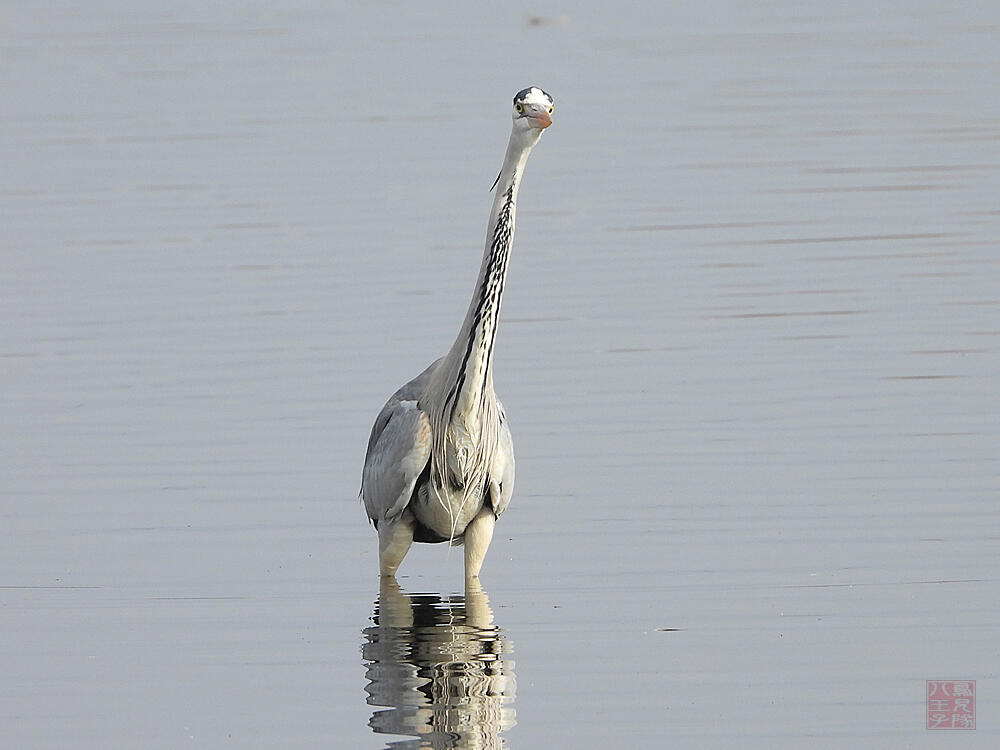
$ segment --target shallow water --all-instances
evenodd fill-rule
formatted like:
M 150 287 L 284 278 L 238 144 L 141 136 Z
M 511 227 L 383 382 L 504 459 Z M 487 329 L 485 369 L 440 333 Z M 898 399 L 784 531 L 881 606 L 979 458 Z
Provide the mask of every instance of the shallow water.
M 1000 113 L 997 9 L 944 2 L 714 4 L 698 9 L 588 5 L 471 10 L 442 3 L 330 6 L 307 1 L 272 10 L 231 3 L 0 9 L 3 102 L 0 112 L 0 315 L 0 514 L 6 534 L 0 549 L 0 747 L 384 747 L 394 741 L 436 747 L 730 746 L 755 747 L 939 747 L 942 736 L 925 730 L 924 680 L 977 679 L 979 727 L 962 742 L 996 746 L 1000 539 L 997 372 L 1000 367 Z M 400 590 L 380 599 L 374 538 L 356 498 L 368 429 L 385 397 L 449 347 L 472 290 L 494 177 L 507 139 L 509 95 L 532 82 L 556 96 L 555 120 L 527 167 L 497 355 L 497 387 L 513 426 L 519 479 L 483 570 L 484 593 L 462 596 L 460 554 L 437 545 L 414 548 L 400 572 Z

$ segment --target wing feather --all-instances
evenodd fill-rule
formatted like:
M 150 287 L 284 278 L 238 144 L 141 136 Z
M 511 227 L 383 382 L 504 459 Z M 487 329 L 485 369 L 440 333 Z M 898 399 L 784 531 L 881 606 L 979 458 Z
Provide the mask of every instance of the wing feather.
M 500 434 L 492 470 L 490 474 L 490 495 L 495 515 L 499 517 L 507 507 L 511 498 L 513 490 L 515 473 L 515 465 L 512 438 L 502 404 L 498 400 L 498 405 L 500 417 Z
M 383 520 L 392 520 L 403 512 L 410 500 L 416 482 L 428 462 L 431 445 L 431 430 L 427 415 L 417 407 L 417 401 L 400 401 L 387 406 L 388 413 L 383 428 L 368 453 L 363 472 L 361 493 L 369 517 L 377 527 Z
M 429 460 L 431 441 L 431 431 L 427 415 L 419 406 L 418 399 L 439 360 L 433 363 L 421 374 L 400 388 L 387 402 L 375 420 L 370 437 L 362 477 L 361 496 L 370 519 L 377 527 L 382 520 L 391 520 L 404 511 L 411 497 L 416 482 Z

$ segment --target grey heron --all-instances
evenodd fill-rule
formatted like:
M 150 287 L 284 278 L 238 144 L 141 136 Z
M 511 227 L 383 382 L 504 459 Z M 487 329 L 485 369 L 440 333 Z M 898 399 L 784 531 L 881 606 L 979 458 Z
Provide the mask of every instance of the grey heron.
M 360 493 L 368 515 L 378 533 L 380 575 L 392 578 L 413 542 L 464 544 L 465 579 L 477 579 L 497 520 L 508 505 L 514 484 L 514 460 L 512 440 L 502 405 L 494 391 L 492 365 L 498 318 L 514 231 L 517 196 L 526 160 L 545 128 L 552 124 L 553 98 L 539 87 L 529 87 L 515 94 L 512 113 L 513 125 L 505 157 L 495 185 L 496 192 L 488 224 L 483 258 L 468 310 L 458 335 L 448 353 L 394 393 L 377 416 L 368 443 Z

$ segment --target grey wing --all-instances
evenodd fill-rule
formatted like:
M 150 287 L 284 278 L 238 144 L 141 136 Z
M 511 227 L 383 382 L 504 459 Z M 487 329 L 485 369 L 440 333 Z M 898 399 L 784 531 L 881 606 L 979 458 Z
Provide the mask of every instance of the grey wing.
M 513 491 L 515 471 L 515 465 L 512 439 L 502 404 L 498 401 L 500 417 L 500 433 L 492 470 L 490 476 L 490 491 L 493 508 L 497 518 L 501 515 L 509 503 Z
M 431 431 L 428 417 L 418 406 L 416 401 L 389 401 L 378 417 L 371 437 L 363 471 L 361 493 L 369 518 L 377 528 L 383 520 L 392 520 L 404 511 L 410 499 L 417 480 L 428 462 L 431 446 Z
M 440 359 L 434 362 L 419 375 L 396 391 L 377 416 L 370 435 L 362 478 L 361 496 L 369 517 L 377 527 L 380 520 L 398 515 L 405 507 L 412 493 L 413 487 L 429 456 L 430 446 L 430 429 L 426 415 L 419 409 L 418 400 Z

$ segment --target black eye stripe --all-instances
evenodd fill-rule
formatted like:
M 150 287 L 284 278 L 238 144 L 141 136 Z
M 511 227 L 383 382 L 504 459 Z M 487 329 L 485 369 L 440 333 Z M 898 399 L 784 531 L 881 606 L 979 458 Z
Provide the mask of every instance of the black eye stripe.
M 536 86 L 529 87 L 520 91 L 514 96 L 513 100 L 515 104 L 522 103 L 525 101 L 524 100 L 533 89 L 542 93 L 548 100 L 550 107 L 555 103 L 552 96 L 543 90 Z

